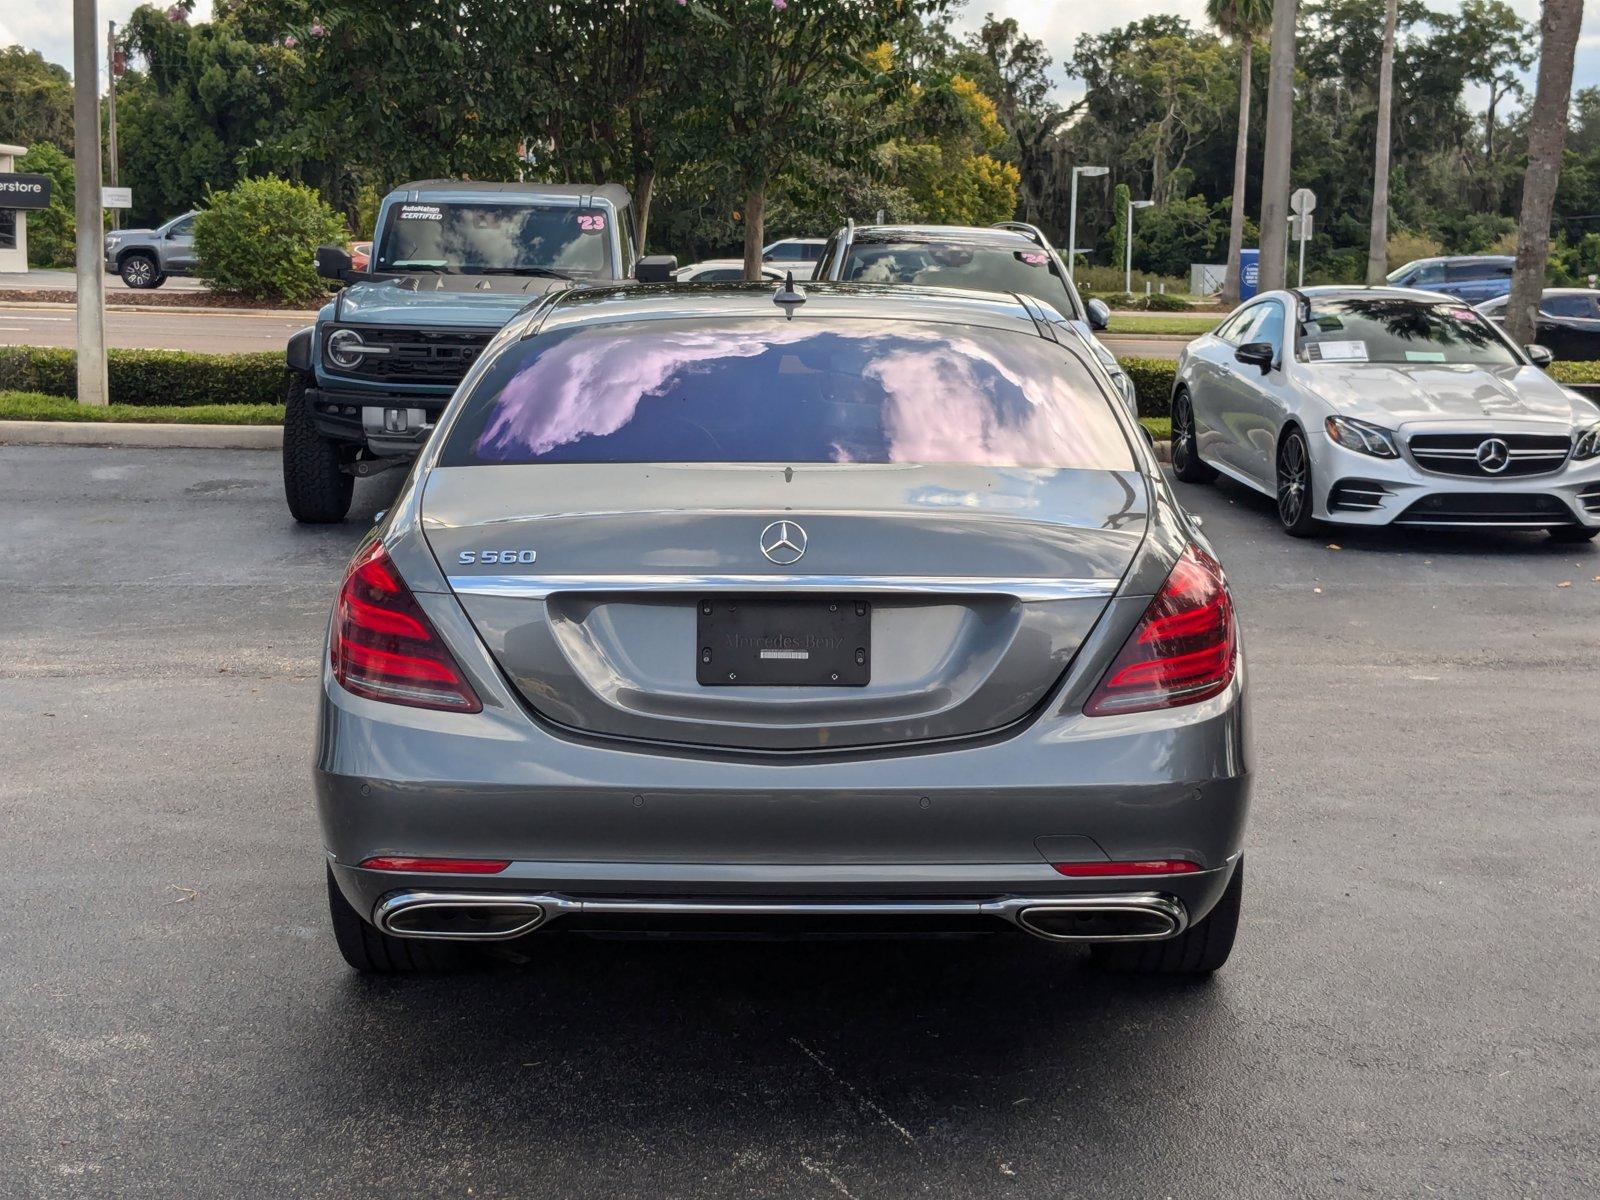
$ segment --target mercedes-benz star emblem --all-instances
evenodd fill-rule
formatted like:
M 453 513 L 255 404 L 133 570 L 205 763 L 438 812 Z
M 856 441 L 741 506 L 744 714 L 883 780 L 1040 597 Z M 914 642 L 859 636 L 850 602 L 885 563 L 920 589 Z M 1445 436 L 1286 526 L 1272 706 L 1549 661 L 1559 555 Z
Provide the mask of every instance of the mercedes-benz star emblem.
M 1480 468 L 1487 473 L 1494 474 L 1501 472 L 1509 465 L 1510 453 L 1507 443 L 1497 438 L 1488 438 L 1477 447 L 1475 458 Z
M 793 521 L 781 520 L 767 525 L 760 535 L 760 548 L 765 557 L 778 565 L 789 565 L 799 560 L 805 552 L 808 539 L 807 534 L 803 527 Z

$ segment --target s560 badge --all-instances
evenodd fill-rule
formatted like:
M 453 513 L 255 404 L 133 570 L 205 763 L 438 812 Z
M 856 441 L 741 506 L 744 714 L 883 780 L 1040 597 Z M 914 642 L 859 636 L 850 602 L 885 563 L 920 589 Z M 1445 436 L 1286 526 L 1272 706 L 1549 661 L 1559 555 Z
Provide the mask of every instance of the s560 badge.
M 465 550 L 458 553 L 458 564 L 463 565 L 481 564 L 524 565 L 536 562 L 536 551 L 529 549 L 520 550 L 489 550 L 477 551 Z

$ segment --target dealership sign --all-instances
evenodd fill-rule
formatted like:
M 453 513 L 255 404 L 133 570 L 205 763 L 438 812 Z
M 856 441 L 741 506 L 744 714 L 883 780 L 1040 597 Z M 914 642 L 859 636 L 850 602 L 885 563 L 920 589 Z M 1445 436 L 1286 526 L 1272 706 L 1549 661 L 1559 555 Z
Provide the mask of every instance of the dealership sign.
M 48 207 L 53 183 L 48 176 L 25 173 L 0 173 L 0 209 L 40 210 Z

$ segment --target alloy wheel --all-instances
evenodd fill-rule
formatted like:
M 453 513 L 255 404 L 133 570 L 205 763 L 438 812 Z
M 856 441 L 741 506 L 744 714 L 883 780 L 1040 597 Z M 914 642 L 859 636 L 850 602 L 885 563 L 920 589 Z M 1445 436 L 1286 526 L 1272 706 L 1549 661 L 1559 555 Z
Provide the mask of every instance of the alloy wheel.
M 1188 468 L 1194 447 L 1194 436 L 1191 406 L 1186 396 L 1180 395 L 1173 405 L 1170 454 L 1172 465 L 1175 471 L 1180 472 Z
M 131 287 L 139 288 L 148 286 L 155 274 L 154 267 L 147 258 L 141 256 L 130 259 L 123 267 L 122 274 L 125 282 Z
M 1292 433 L 1284 439 L 1279 452 L 1277 479 L 1277 499 L 1280 519 L 1285 528 L 1293 528 L 1301 523 L 1309 497 L 1309 468 L 1306 445 L 1299 433 Z

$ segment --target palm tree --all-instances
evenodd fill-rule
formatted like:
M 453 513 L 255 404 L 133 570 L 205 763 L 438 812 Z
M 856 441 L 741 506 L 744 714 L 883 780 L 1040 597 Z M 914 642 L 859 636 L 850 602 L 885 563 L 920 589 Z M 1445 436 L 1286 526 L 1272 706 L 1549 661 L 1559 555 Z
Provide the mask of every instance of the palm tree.
M 1240 65 L 1240 92 L 1228 253 L 1223 292 L 1224 303 L 1231 306 L 1238 303 L 1240 287 L 1240 262 L 1243 238 L 1251 98 L 1252 63 L 1254 42 L 1270 25 L 1272 10 L 1271 0 L 1207 0 L 1207 19 L 1238 46 Z
M 1370 285 L 1382 285 L 1387 279 L 1387 230 L 1389 169 L 1390 165 L 1394 50 L 1399 0 L 1387 0 L 1378 89 L 1374 182 L 1370 223 L 1369 253 L 1365 281 Z
M 1271 55 L 1267 95 L 1267 107 L 1261 185 L 1260 250 L 1258 285 L 1262 292 L 1284 288 L 1287 274 L 1288 210 L 1292 157 L 1297 0 L 1273 0 L 1270 47 Z
M 1528 125 L 1528 155 L 1511 292 L 1506 309 L 1507 332 L 1519 345 L 1533 341 L 1536 309 L 1543 290 L 1553 203 L 1559 177 L 1568 122 L 1575 51 L 1583 12 L 1582 0 L 1544 0 L 1541 15 L 1541 46 L 1538 79 Z

